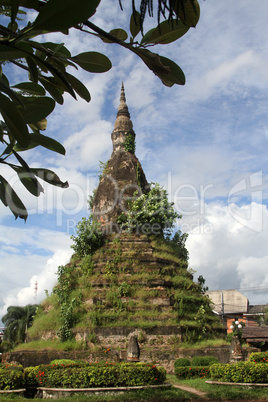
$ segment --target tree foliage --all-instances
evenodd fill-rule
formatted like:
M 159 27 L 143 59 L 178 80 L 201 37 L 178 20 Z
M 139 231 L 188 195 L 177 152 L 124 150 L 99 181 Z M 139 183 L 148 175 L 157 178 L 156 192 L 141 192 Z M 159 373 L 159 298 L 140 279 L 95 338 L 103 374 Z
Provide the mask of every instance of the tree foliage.
M 167 191 L 163 189 L 158 183 L 151 185 L 150 191 L 148 193 L 144 193 L 138 196 L 138 192 L 134 193 L 134 199 L 130 201 L 127 212 L 122 213 L 118 218 L 118 223 L 124 231 L 133 232 L 154 235 L 161 236 L 165 235 L 167 236 L 171 235 L 172 230 L 175 224 L 175 220 L 182 217 L 174 211 L 173 204 L 168 201 Z
M 21 343 L 25 341 L 26 332 L 28 328 L 32 325 L 34 315 L 38 306 L 36 305 L 27 305 L 23 307 L 17 306 L 8 306 L 7 313 L 3 316 L 2 321 L 5 325 L 4 340 L 14 345 L 14 344 Z
M 83 257 L 87 255 L 91 254 L 103 245 L 103 241 L 104 241 L 100 223 L 94 220 L 91 214 L 88 219 L 84 217 L 82 219 L 77 225 L 77 229 L 76 236 L 71 236 L 71 238 L 75 243 L 71 246 L 74 250 L 78 256 Z
M 130 38 L 126 31 L 120 28 L 116 28 L 108 32 L 93 23 L 92 18 L 102 0 L 0 0 L 0 14 L 8 16 L 9 20 L 6 26 L 0 24 L 0 111 L 2 118 L 0 125 L 0 140 L 2 144 L 0 163 L 14 170 L 25 188 L 32 194 L 37 197 L 44 191 L 39 179 L 63 188 L 68 186 L 68 182 L 62 182 L 55 173 L 43 168 L 37 169 L 31 168 L 19 153 L 40 146 L 63 155 L 66 154 L 63 146 L 54 139 L 40 133 L 48 127 L 46 119 L 53 110 L 56 103 L 63 104 L 65 91 L 75 98 L 80 97 L 89 102 L 91 98 L 87 87 L 68 71 L 81 68 L 91 73 L 102 73 L 108 71 L 112 65 L 110 60 L 103 54 L 91 51 L 73 55 L 62 43 L 55 43 L 42 39 L 52 32 L 61 32 L 63 37 L 73 29 L 92 35 L 107 43 L 114 43 L 123 47 L 136 54 L 161 80 L 163 84 L 170 87 L 175 84 L 183 85 L 185 81 L 184 73 L 175 62 L 148 49 L 153 45 L 171 43 L 183 36 L 198 21 L 200 12 L 197 0 L 158 0 L 158 25 L 147 32 L 143 33 L 143 23 L 147 11 L 151 17 L 153 10 L 153 0 L 141 0 L 139 13 L 135 7 L 135 1 L 132 1 L 133 12 L 130 18 Z M 16 218 L 27 219 L 27 209 L 6 178 L 0 174 L 0 199 L 4 205 L 10 208 Z M 21 71 L 25 71 L 27 75 L 25 81 L 10 85 L 10 65 Z M 23 26 L 20 16 L 28 12 L 37 17 Z M 159 22 L 161 14 L 165 21 Z M 140 34 L 140 42 L 135 38 Z M 123 2 L 119 0 L 121 7 Z

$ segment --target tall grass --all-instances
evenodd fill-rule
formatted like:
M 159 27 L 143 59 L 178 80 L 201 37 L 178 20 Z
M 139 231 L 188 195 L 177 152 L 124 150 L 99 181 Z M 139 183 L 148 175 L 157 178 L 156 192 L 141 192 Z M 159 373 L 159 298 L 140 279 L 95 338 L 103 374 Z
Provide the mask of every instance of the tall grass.
M 19 345 L 15 347 L 14 351 L 24 351 L 36 350 L 34 351 L 43 350 L 55 350 L 64 351 L 79 350 L 83 350 L 84 348 L 84 343 L 73 340 L 68 341 L 64 342 L 60 342 L 59 340 L 44 340 L 40 339 L 42 340 L 32 341 L 27 343 L 19 344 Z

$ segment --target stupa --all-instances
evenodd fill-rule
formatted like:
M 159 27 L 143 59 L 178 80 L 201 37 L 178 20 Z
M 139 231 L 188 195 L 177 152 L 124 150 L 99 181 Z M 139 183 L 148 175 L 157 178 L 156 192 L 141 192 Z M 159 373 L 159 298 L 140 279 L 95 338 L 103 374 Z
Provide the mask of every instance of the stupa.
M 117 224 L 117 217 L 128 209 L 128 201 L 137 191 L 139 194 L 148 193 L 150 189 L 141 165 L 135 154 L 135 134 L 126 102 L 124 87 L 122 84 L 120 102 L 112 136 L 113 149 L 111 157 L 105 167 L 92 203 L 94 220 L 100 222 L 105 236 L 104 244 L 94 252 L 84 256 L 73 255 L 69 264 L 59 269 L 58 282 L 54 289 L 53 294 L 41 303 L 41 307 L 32 327 L 28 333 L 28 340 L 45 339 L 56 339 L 62 334 L 82 342 L 85 347 L 89 348 L 126 351 L 128 339 L 136 336 L 141 349 L 141 360 L 157 360 L 156 351 L 163 353 L 171 353 L 174 359 L 174 350 L 179 348 L 180 340 L 197 340 L 218 331 L 220 327 L 218 319 L 211 310 L 208 299 L 199 284 L 194 282 L 192 273 L 188 269 L 188 261 L 184 257 L 178 244 L 172 240 L 140 233 L 129 233 L 120 230 Z
M 94 197 L 92 209 L 94 217 L 97 221 L 101 222 L 104 232 L 109 233 L 118 233 L 121 231 L 117 224 L 117 219 L 119 215 L 127 210 L 127 203 L 136 191 L 139 194 L 149 192 L 149 185 L 147 181 L 142 167 L 135 154 L 135 134 L 127 105 L 123 83 L 122 82 L 120 101 L 118 109 L 117 116 L 111 136 L 113 147 L 113 152 L 105 167 Z

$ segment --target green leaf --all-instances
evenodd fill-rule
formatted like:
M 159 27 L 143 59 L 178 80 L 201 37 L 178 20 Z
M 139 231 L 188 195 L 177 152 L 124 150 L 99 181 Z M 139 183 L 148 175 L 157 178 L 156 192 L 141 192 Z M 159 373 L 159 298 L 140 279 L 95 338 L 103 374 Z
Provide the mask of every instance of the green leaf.
M 21 109 L 21 112 L 27 124 L 28 123 L 35 123 L 47 117 L 54 109 L 55 105 L 55 101 L 49 97 L 22 97 L 23 101 L 24 104 L 26 109 L 25 110 Z
M 146 43 L 148 42 L 150 37 L 153 32 L 154 32 L 155 28 L 153 28 L 149 30 L 143 37 L 141 41 L 141 44 Z
M 71 60 L 78 64 L 80 67 L 89 72 L 95 73 L 99 73 L 106 72 L 111 69 L 112 65 L 110 60 L 104 55 L 100 53 L 96 52 L 86 52 L 79 54 L 71 58 Z
M 44 43 L 40 43 L 41 47 L 52 50 L 53 54 L 56 55 L 68 58 L 71 57 L 71 53 L 70 52 L 64 45 L 64 43 L 59 44 L 57 43 L 50 42 L 46 42 Z
M 16 152 L 21 152 L 35 147 L 40 145 L 41 146 L 50 150 L 58 153 L 62 155 L 65 155 L 65 148 L 57 141 L 56 140 L 46 136 L 39 133 L 31 133 L 29 136 L 30 141 L 28 146 L 25 150 L 25 148 L 21 147 L 17 144 L 13 147 Z
M 35 83 L 31 82 L 23 82 L 12 86 L 12 88 L 16 88 L 24 92 L 35 95 L 41 95 L 39 96 L 45 95 L 45 91 L 43 87 Z
M 10 99 L 16 103 L 18 103 L 24 106 L 22 101 L 17 93 L 10 88 L 9 85 L 8 80 L 5 80 L 5 76 L 3 74 L 2 77 L 0 81 L 0 91 L 6 94 L 10 97 Z
M 95 12 L 101 0 L 92 0 L 88 1 L 82 0 L 49 0 L 41 9 L 33 25 L 33 30 L 42 30 L 51 32 L 56 31 L 61 31 L 77 25 L 78 24 L 90 18 Z
M 151 33 L 145 43 L 163 44 L 167 44 L 177 40 L 178 39 L 184 35 L 190 28 L 190 27 L 185 25 L 182 21 L 179 21 L 174 19 L 172 20 L 166 20 L 160 23 Z
M 119 29 L 114 29 L 109 32 L 109 34 L 110 34 L 121 41 L 125 41 L 128 37 L 128 35 L 126 31 L 122 29 L 118 28 Z M 101 37 L 102 41 L 106 43 L 113 43 L 113 41 L 103 37 Z
M 64 100 L 62 95 L 63 91 L 55 87 L 56 86 L 52 84 L 54 83 L 49 82 L 49 80 L 44 78 L 40 78 L 40 81 L 43 85 L 47 92 L 49 92 L 53 99 L 58 103 L 62 105 L 64 102 Z
M 31 9 L 35 9 L 37 11 L 41 10 L 40 9 L 40 5 L 38 0 L 19 0 L 20 6 L 23 7 Z
M 27 8 L 34 9 L 38 11 L 39 9 L 39 1 L 37 0 L 19 0 L 19 6 Z M 13 0 L 1 0 L 0 2 L 0 6 L 1 5 L 8 7 L 6 6 L 11 6 Z
M 11 44 L 7 45 L 0 41 L 0 60 L 5 61 L 9 61 L 15 59 L 23 58 L 28 56 L 32 54 L 33 50 L 30 44 L 25 42 L 20 42 L 15 44 Z
M 185 83 L 185 77 L 183 72 L 179 66 L 168 58 L 163 57 L 151 52 L 147 49 L 132 49 L 144 62 L 162 81 L 164 85 L 171 87 L 175 84 L 184 85 Z
M 185 0 L 182 2 L 178 0 L 175 0 L 174 6 L 174 10 L 177 15 L 184 24 L 190 27 L 195 27 L 197 24 L 199 20 L 200 16 L 200 8 L 199 4 L 197 0 L 193 0 L 189 1 Z
M 25 52 L 17 48 L 3 44 L 3 42 L 0 42 L 0 60 L 3 61 L 10 61 L 10 60 L 22 58 L 26 56 Z
M 37 176 L 48 183 L 58 187 L 64 188 L 68 188 L 69 186 L 68 182 L 62 182 L 58 176 L 52 171 L 47 169 L 39 168 L 31 168 L 31 171 Z
M 76 99 L 76 96 L 71 85 L 67 79 L 65 70 L 63 71 L 62 71 L 54 65 L 47 60 L 43 60 L 36 56 L 35 55 L 36 62 L 41 69 L 46 72 L 50 71 L 55 78 L 59 83 L 60 87 L 61 88 L 69 93 Z M 64 68 L 63 62 L 62 64 L 63 68 Z M 50 77 L 45 77 L 48 78 Z
M 8 87 L 9 87 L 9 82 L 7 77 L 2 72 L 2 68 L 1 66 L 1 71 L 0 80 L 2 83 Z
M 34 82 L 37 83 L 38 81 L 38 69 L 36 64 L 33 58 L 29 56 L 30 57 L 26 57 L 26 61 L 28 65 L 29 71 L 29 79 Z
M 41 130 L 42 131 L 46 130 L 47 126 L 47 119 L 44 119 L 40 120 L 41 121 L 34 123 L 36 124 L 30 123 L 29 126 L 33 129 L 31 130 L 37 131 Z
M 90 94 L 88 90 L 82 82 L 72 75 L 67 73 L 67 77 L 73 88 L 81 98 L 85 99 L 88 102 L 90 102 L 91 98 Z
M 135 10 L 132 14 L 130 20 L 130 31 L 133 38 L 135 38 L 140 31 L 141 31 L 140 18 L 140 13 Z
M 50 150 L 58 153 L 62 155 L 65 155 L 66 152 L 65 149 L 62 144 L 59 143 L 59 142 L 54 139 L 47 136 L 45 136 L 41 134 L 33 133 L 35 134 L 30 134 L 30 140 L 35 142 L 39 145 L 44 147 Z
M 1 123 L 0 125 L 0 141 L 3 142 L 4 137 L 4 133 Z
M 182 70 L 176 63 L 169 59 L 162 56 L 160 56 L 160 59 L 163 65 L 168 66 L 170 70 L 170 72 L 166 75 L 162 73 L 158 74 L 159 78 L 162 80 L 163 84 L 170 87 L 174 84 L 183 85 L 185 84 L 185 76 Z
M 28 215 L 27 211 L 24 205 L 16 193 L 3 176 L 0 175 L 0 198 L 4 205 L 10 208 L 15 217 L 15 219 L 20 218 L 25 220 L 26 222 Z
M 29 134 L 27 126 L 23 117 L 19 109 L 15 105 L 12 101 L 4 95 L 0 93 L 0 111 L 12 135 L 19 143 L 22 147 L 27 147 L 29 142 Z
M 43 187 L 40 184 L 33 173 L 22 167 L 16 166 L 13 165 L 12 167 L 16 172 L 21 182 L 29 192 L 33 195 L 37 197 L 44 191 Z

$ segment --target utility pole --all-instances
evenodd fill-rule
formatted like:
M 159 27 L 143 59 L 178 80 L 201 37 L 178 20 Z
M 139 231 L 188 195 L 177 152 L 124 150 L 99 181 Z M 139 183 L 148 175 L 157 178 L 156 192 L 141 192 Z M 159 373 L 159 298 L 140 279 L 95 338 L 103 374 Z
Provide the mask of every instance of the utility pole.
M 38 287 L 38 283 L 36 280 L 34 290 L 34 294 L 35 296 L 34 295 L 35 305 L 36 303 L 37 295 Z
M 224 313 L 224 299 L 223 292 L 221 292 L 221 315 L 223 321 Z

